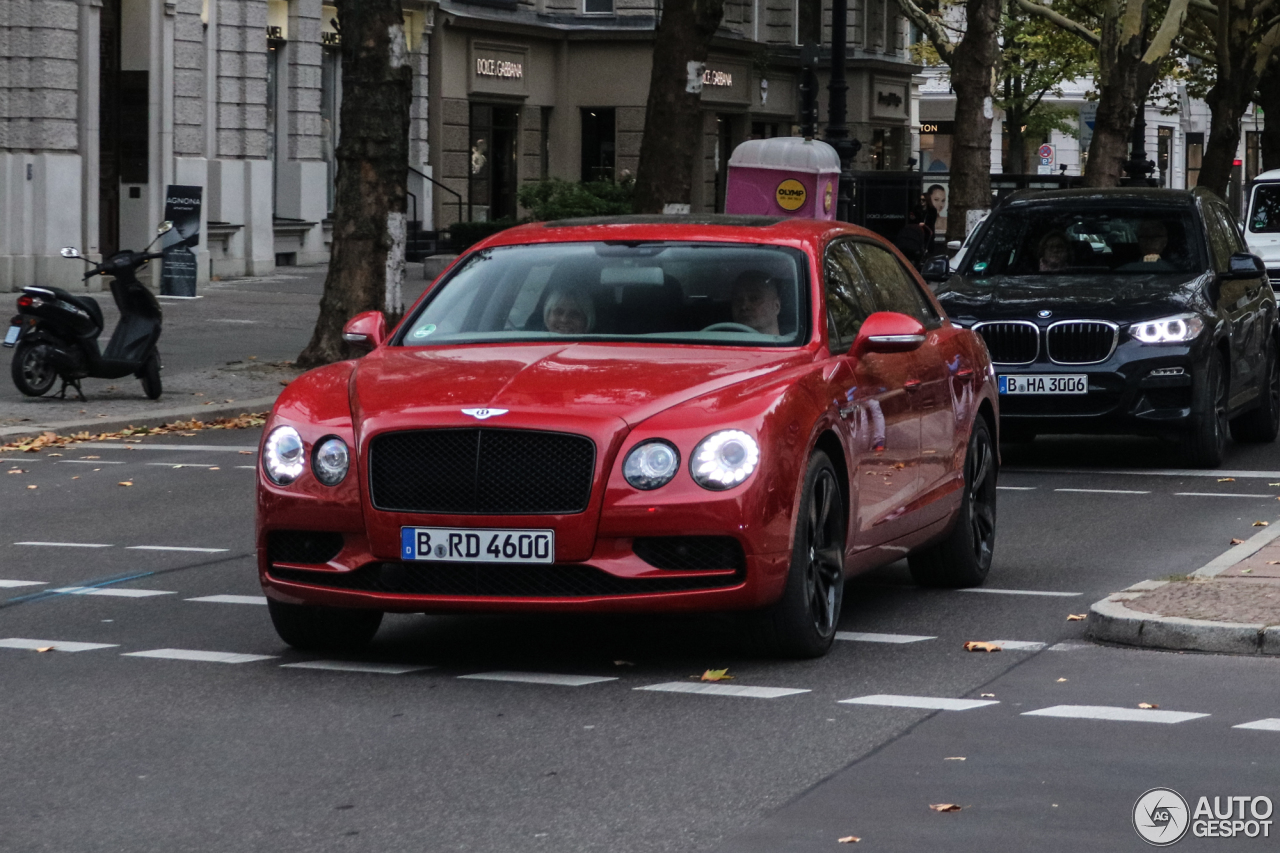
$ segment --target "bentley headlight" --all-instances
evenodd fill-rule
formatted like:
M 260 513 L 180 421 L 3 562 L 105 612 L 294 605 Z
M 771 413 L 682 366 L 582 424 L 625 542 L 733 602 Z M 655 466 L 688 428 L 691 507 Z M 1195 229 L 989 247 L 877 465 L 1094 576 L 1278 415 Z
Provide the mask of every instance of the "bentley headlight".
M 313 473 L 322 484 L 329 486 L 334 486 L 340 483 L 346 476 L 349 466 L 349 454 L 348 447 L 342 439 L 335 437 L 330 437 L 321 441 L 313 451 L 312 462 Z
M 754 472 L 759 462 L 759 448 L 757 442 L 747 433 L 737 430 L 725 430 L 713 434 L 704 439 L 695 449 L 691 465 L 691 472 L 695 481 L 704 488 L 715 490 L 729 489 L 743 482 Z
M 281 426 L 273 430 L 268 437 L 263 450 L 263 469 L 267 476 L 273 483 L 283 486 L 293 483 L 303 471 L 305 466 L 304 446 L 300 436 L 294 428 L 289 426 Z
M 623 474 L 629 484 L 640 490 L 652 490 L 667 484 L 676 474 L 679 464 L 679 454 L 675 447 L 663 440 L 649 440 L 636 445 L 626 456 L 623 466 Z
M 1203 330 L 1204 324 L 1199 316 L 1192 314 L 1183 314 L 1150 321 L 1132 324 L 1129 328 L 1130 336 L 1144 344 L 1183 343 L 1192 340 Z

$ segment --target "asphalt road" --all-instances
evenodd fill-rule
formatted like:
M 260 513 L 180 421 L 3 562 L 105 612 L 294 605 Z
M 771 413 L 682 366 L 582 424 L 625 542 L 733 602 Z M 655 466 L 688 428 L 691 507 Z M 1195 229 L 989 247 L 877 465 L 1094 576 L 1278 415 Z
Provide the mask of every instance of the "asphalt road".
M 276 638 L 259 598 L 251 553 L 256 430 L 159 437 L 136 445 L 79 446 L 51 454 L 6 456 L 0 480 L 0 758 L 0 851 L 382 851 L 823 851 L 854 834 L 866 850 L 1145 850 L 1130 824 L 1132 804 L 1146 789 L 1167 785 L 1187 796 L 1266 795 L 1280 802 L 1274 759 L 1280 733 L 1232 727 L 1280 715 L 1274 687 L 1280 661 L 1102 648 L 1083 642 L 1084 624 L 1066 616 L 1136 581 L 1194 570 L 1280 514 L 1280 447 L 1233 448 L 1222 475 L 1182 475 L 1169 446 L 1150 441 L 1060 439 L 1006 449 L 995 566 L 984 592 L 920 591 L 899 564 L 849 584 L 842 630 L 892 636 L 843 639 L 819 662 L 754 659 L 728 618 L 389 617 L 369 653 L 338 665 L 291 651 Z M 695 674 L 727 666 L 733 687 L 804 690 L 777 696 L 695 694 L 643 688 L 698 685 Z M 1135 710 L 1141 702 L 1203 716 L 1170 723 L 1089 719 L 1079 705 Z M 1179 849 L 1264 848 L 1275 841 L 1187 839 Z M 916 709 L 922 698 L 993 703 L 965 710 Z M 966 640 L 1018 641 L 992 654 L 964 652 Z M 514 681 L 502 673 L 543 673 L 545 684 Z M 958 803 L 960 812 L 933 812 L 938 803 Z M 567 675 L 607 679 L 572 686 Z M 1066 717 L 1026 713 L 1059 706 Z

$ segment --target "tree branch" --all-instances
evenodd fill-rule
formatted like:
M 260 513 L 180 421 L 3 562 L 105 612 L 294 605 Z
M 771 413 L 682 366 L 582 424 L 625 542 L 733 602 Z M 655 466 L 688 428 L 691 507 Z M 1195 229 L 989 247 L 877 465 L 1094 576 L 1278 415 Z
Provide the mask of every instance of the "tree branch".
M 1206 63 L 1215 64 L 1216 60 L 1212 55 L 1191 47 L 1184 42 L 1181 38 L 1174 40 L 1173 45 L 1188 55 L 1199 59 Z
M 1100 39 L 1099 35 L 1086 27 L 1049 8 L 1034 0 L 1016 0 L 1017 5 L 1022 9 L 1046 19 L 1063 29 L 1076 35 L 1087 43 L 1094 47 L 1100 46 Z M 902 2 L 910 2 L 910 0 L 902 0 Z
M 913 0 L 898 0 L 899 7 L 905 16 L 925 33 L 937 51 L 940 59 L 949 66 L 954 54 L 955 46 L 941 22 L 927 13 Z
M 1163 60 L 1169 52 L 1173 42 L 1182 26 L 1187 13 L 1189 0 L 1171 0 L 1165 16 L 1142 58 L 1142 63 L 1149 66 L 1154 65 Z

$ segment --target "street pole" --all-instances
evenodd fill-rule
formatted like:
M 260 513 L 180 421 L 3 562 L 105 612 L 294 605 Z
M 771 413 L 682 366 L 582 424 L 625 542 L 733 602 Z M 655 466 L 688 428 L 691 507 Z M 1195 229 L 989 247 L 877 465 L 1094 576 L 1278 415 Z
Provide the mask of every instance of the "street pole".
M 858 140 L 849 138 L 849 130 L 847 124 L 847 87 L 845 67 L 847 40 L 847 0 L 833 0 L 832 11 L 832 36 L 830 81 L 828 86 L 829 96 L 828 118 L 825 141 L 835 149 L 840 159 L 841 167 L 836 218 L 841 221 L 851 221 L 853 210 L 852 162 L 862 145 Z
M 1132 129 L 1130 158 L 1123 166 L 1127 176 L 1120 181 L 1123 186 L 1137 187 L 1146 186 L 1156 186 L 1157 182 L 1150 176 L 1155 167 L 1155 163 L 1147 158 L 1145 147 L 1145 109 L 1148 92 L 1144 92 L 1138 103 Z M 1142 51 L 1144 55 L 1147 49 L 1146 24 L 1146 15 L 1144 10 L 1143 26 Z

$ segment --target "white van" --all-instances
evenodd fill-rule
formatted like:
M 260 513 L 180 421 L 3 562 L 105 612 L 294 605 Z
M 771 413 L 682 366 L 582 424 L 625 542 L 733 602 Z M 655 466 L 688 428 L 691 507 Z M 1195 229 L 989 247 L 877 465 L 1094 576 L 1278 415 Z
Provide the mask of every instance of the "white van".
M 1249 251 L 1262 258 L 1268 270 L 1268 275 L 1274 286 L 1280 281 L 1280 169 L 1263 172 L 1258 175 L 1254 182 L 1250 195 L 1248 213 L 1245 223 L 1245 235 Z

